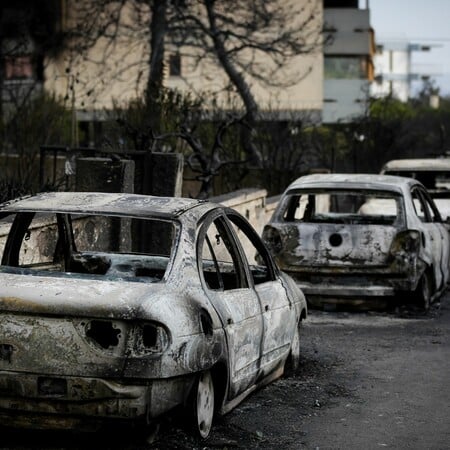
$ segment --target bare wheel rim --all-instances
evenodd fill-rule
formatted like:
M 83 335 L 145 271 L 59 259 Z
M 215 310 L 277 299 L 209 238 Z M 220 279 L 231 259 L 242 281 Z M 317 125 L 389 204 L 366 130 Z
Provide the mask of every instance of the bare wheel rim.
M 214 388 L 211 373 L 208 371 L 201 374 L 198 381 L 196 401 L 196 415 L 198 432 L 202 438 L 207 438 L 210 432 L 212 424 L 214 412 Z

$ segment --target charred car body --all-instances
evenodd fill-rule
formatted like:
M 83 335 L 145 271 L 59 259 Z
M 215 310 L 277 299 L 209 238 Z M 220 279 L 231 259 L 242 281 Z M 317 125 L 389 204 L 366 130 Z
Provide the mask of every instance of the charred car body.
M 449 220 L 450 216 L 450 158 L 413 158 L 407 159 L 392 160 L 386 163 L 381 170 L 381 174 L 407 177 L 416 179 L 424 185 L 437 207 L 443 220 Z
M 262 241 L 244 218 L 234 211 L 208 202 L 127 194 L 77 193 L 48 193 L 3 204 L 0 208 L 0 247 L 3 251 L 0 269 L 0 423 L 15 426 L 47 428 L 80 428 L 113 419 L 147 423 L 178 405 L 189 405 L 195 428 L 202 438 L 209 434 L 214 412 L 226 413 L 253 390 L 281 375 L 286 361 L 295 367 L 299 358 L 299 326 L 307 311 L 303 295 L 291 278 L 279 272 Z
M 425 308 L 445 290 L 449 277 L 449 234 L 434 203 L 421 183 L 415 180 L 401 177 L 358 174 L 321 174 L 301 177 L 292 183 L 285 192 L 269 224 L 264 228 L 263 237 L 274 255 L 279 267 L 295 279 L 311 303 L 354 303 L 371 300 L 380 303 L 400 293 L 414 296 Z

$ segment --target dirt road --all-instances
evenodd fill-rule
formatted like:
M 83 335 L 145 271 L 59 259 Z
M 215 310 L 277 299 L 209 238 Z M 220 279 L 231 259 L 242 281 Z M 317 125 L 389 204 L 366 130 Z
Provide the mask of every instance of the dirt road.
M 403 310 L 386 313 L 352 313 L 312 311 L 304 325 L 302 365 L 295 376 L 281 379 L 253 395 L 227 416 L 217 421 L 209 441 L 203 442 L 193 439 L 179 424 L 179 418 L 167 420 L 162 423 L 158 439 L 150 448 L 167 449 L 247 448 L 276 449 L 371 449 L 384 448 L 407 449 L 450 449 L 450 294 L 439 305 L 435 305 L 426 317 L 420 311 Z M 88 448 L 140 449 L 145 448 L 141 438 L 124 431 L 90 435 L 76 435 L 65 433 L 19 433 L 3 431 L 0 435 L 0 449 L 69 449 Z

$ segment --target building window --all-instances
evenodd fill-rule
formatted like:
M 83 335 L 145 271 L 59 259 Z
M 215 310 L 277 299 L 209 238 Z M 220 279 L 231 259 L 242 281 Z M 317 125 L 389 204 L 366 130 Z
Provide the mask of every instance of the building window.
M 34 75 L 32 56 L 30 55 L 16 55 L 12 56 L 6 56 L 4 60 L 5 64 L 4 71 L 4 76 L 5 80 L 14 80 L 33 79 Z
M 324 77 L 327 79 L 368 79 L 368 71 L 367 58 L 364 56 L 326 56 L 324 59 Z
M 169 56 L 169 76 L 181 76 L 181 56 L 179 52 L 176 53 Z

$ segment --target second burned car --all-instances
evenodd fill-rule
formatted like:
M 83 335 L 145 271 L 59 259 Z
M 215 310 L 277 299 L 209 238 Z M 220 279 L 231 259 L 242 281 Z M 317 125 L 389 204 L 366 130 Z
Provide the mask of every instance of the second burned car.
M 416 179 L 423 184 L 432 198 L 440 213 L 443 219 L 447 221 L 450 216 L 450 158 L 408 158 L 388 161 L 382 168 L 381 174 L 407 177 Z
M 284 193 L 270 222 L 263 231 L 263 238 L 269 246 L 280 267 L 294 278 L 311 304 L 338 303 L 355 303 L 368 300 L 383 301 L 402 293 L 416 300 L 425 308 L 445 290 L 449 277 L 449 233 L 433 201 L 422 184 L 416 180 L 400 177 L 362 174 L 316 174 L 302 177 L 293 182 Z

